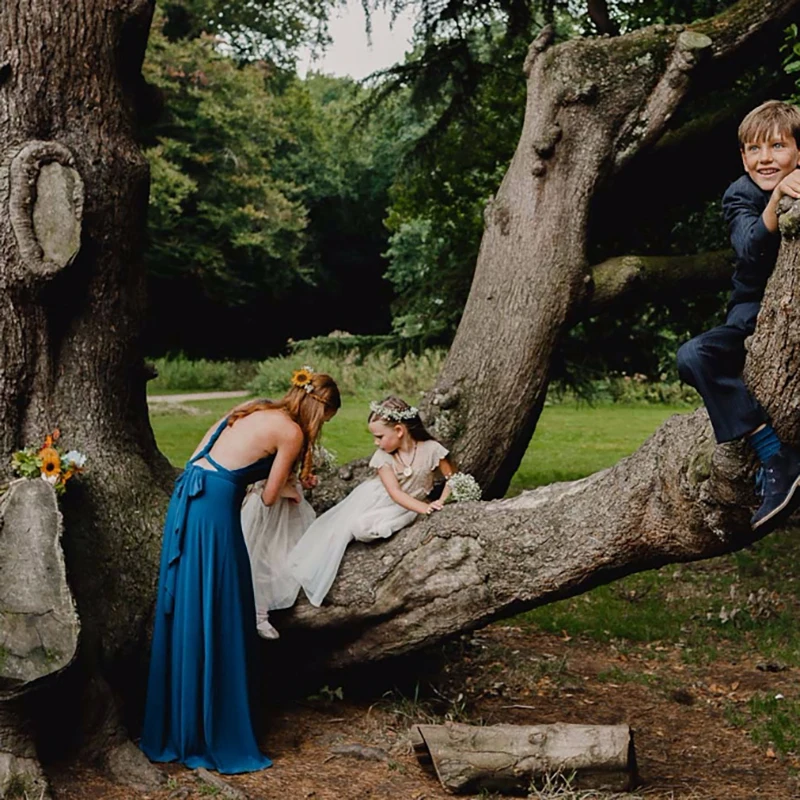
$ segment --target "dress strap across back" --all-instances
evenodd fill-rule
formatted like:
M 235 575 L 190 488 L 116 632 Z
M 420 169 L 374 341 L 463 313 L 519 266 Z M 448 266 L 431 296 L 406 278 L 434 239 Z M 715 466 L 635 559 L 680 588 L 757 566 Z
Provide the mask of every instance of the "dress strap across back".
M 227 426 L 228 421 L 226 416 L 220 423 L 206 444 L 195 456 L 190 459 L 189 463 L 192 464 L 201 459 L 204 458 L 218 470 L 226 470 L 209 455 L 210 450 L 211 450 L 223 431 Z

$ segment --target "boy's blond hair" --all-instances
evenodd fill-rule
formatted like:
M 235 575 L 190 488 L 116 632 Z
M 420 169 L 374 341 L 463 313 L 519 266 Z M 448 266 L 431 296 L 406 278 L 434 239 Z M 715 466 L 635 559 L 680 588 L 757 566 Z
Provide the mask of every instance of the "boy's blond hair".
M 742 121 L 738 130 L 739 145 L 742 151 L 747 143 L 758 143 L 769 138 L 776 133 L 780 135 L 791 135 L 794 139 L 796 144 L 800 147 L 800 109 L 795 105 L 776 100 L 769 100 L 749 112 Z

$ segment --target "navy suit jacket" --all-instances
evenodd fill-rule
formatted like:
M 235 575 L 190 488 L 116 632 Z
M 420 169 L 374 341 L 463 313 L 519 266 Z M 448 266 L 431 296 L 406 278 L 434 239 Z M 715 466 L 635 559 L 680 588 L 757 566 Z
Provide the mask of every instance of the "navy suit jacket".
M 746 173 L 730 185 L 724 194 L 722 202 L 723 215 L 729 226 L 731 242 L 736 256 L 735 272 L 732 279 L 733 289 L 730 296 L 729 307 L 742 302 L 760 302 L 768 279 L 776 262 L 780 241 L 779 233 L 770 233 L 763 222 L 762 214 L 771 196 L 771 192 L 760 189 Z

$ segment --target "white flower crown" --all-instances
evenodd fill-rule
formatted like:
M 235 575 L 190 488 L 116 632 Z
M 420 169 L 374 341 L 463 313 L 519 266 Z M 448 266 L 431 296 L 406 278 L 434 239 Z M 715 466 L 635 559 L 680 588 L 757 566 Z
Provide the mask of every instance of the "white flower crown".
M 419 417 L 419 412 L 418 408 L 412 406 L 407 409 L 393 409 L 387 408 L 376 401 L 371 401 L 369 406 L 372 413 L 383 419 L 396 422 L 405 422 L 413 419 Z

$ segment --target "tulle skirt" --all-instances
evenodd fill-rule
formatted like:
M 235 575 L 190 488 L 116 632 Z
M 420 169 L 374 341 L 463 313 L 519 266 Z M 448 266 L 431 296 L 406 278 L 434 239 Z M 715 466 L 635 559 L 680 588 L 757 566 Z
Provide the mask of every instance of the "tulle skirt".
M 317 516 L 309 503 L 303 498 L 298 505 L 282 497 L 271 506 L 264 506 L 260 496 L 260 487 L 258 483 L 247 496 L 243 504 L 241 514 L 242 529 L 250 559 L 257 614 L 263 616 L 268 611 L 288 608 L 293 605 L 299 592 L 300 584 L 289 572 L 287 560 L 290 552 Z
M 375 477 L 359 485 L 341 502 L 317 518 L 308 528 L 288 556 L 288 569 L 291 577 L 301 586 L 312 605 L 319 607 L 332 586 L 347 546 L 353 539 L 365 542 L 387 537 L 413 522 L 418 514 L 395 503 L 388 494 L 379 477 Z

